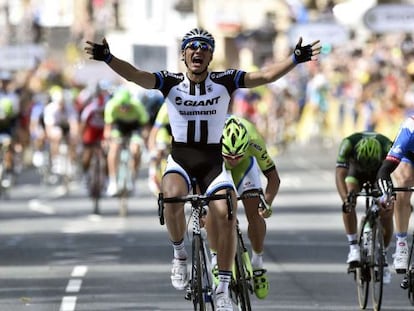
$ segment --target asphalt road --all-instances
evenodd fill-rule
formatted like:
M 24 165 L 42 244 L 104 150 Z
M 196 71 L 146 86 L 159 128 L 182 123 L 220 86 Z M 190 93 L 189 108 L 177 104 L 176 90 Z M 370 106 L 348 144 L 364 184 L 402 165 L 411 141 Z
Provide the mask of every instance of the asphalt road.
M 113 198 L 107 198 L 102 201 L 102 216 L 91 215 L 92 205 L 78 181 L 71 184 L 69 193 L 65 194 L 60 187 L 42 185 L 35 171 L 28 169 L 19 176 L 17 185 L 10 191 L 10 200 L 0 200 L 0 311 L 34 310 L 44 311 L 114 311 L 191 310 L 191 303 L 184 299 L 184 293 L 173 289 L 169 279 L 172 251 L 165 228 L 158 224 L 156 198 L 149 192 L 146 182 L 146 172 L 143 167 L 138 181 L 137 192 L 129 203 L 129 215 L 123 218 L 118 216 L 118 200 Z M 273 215 L 267 222 L 268 228 L 264 261 L 270 281 L 270 293 L 266 300 L 253 299 L 253 310 L 272 310 L 347 311 L 358 310 L 355 285 L 351 275 L 347 275 L 345 262 L 348 248 L 342 225 L 339 203 L 334 184 L 334 170 L 336 146 L 321 149 L 317 144 L 304 147 L 292 146 L 284 153 L 277 156 L 276 161 L 282 182 L 280 192 L 275 201 Z M 407 298 L 407 292 L 399 288 L 400 276 L 393 273 L 392 283 L 385 287 L 383 310 L 414 310 Z M 246 222 L 241 208 L 239 215 L 242 228 L 246 228 Z M 391 260 L 392 245 L 388 255 Z

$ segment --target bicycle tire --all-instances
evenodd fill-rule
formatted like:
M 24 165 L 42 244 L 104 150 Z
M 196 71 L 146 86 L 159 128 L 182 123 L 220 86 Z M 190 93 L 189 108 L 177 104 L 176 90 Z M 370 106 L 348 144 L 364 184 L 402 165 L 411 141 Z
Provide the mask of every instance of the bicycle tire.
M 413 304 L 414 306 L 414 265 L 413 261 L 414 259 L 413 255 L 414 251 L 414 239 L 412 239 L 409 254 L 408 267 L 406 275 L 406 278 L 408 278 L 408 298 L 412 306 Z
M 195 311 L 205 311 L 206 306 L 205 304 L 203 291 L 202 278 L 202 270 L 201 255 L 202 257 L 201 250 L 202 252 L 201 245 L 201 239 L 200 235 L 194 235 L 192 243 L 192 266 L 190 286 L 191 286 L 191 295 L 194 308 Z
M 356 285 L 357 289 L 357 294 L 358 302 L 360 309 L 366 309 L 368 301 L 369 288 L 370 278 L 368 262 L 367 253 L 364 247 L 363 234 L 363 229 L 365 225 L 365 218 L 362 218 L 360 222 L 360 227 L 358 241 L 359 246 L 360 250 L 360 263 L 358 267 L 356 267 L 355 278 Z
M 244 264 L 243 257 L 243 252 L 240 245 L 238 240 L 238 245 L 236 253 L 235 262 L 235 285 L 233 288 L 235 295 L 236 303 L 242 311 L 251 311 L 251 304 L 250 297 L 249 282 L 247 276 L 248 273 Z
M 209 252 L 203 238 L 201 236 L 200 241 L 200 250 L 201 266 L 203 278 L 202 277 L 203 298 L 205 302 L 205 310 L 214 311 L 215 309 L 213 294 L 213 280 L 212 273 L 209 256 Z
M 384 244 L 383 231 L 382 226 L 378 217 L 373 225 L 372 230 L 372 240 L 371 247 L 370 266 L 371 280 L 372 290 L 372 302 L 374 311 L 380 311 L 382 302 L 383 288 L 383 282 L 384 262 L 385 264 L 384 255 Z
M 117 180 L 119 193 L 118 195 L 120 200 L 119 205 L 119 216 L 123 217 L 127 216 L 128 210 L 128 205 L 127 207 L 129 193 L 128 195 L 127 182 L 128 178 L 130 178 L 129 172 L 129 152 L 127 149 L 123 148 L 120 153 L 120 161 L 118 169 L 118 176 Z
M 103 186 L 102 183 L 101 160 L 100 155 L 97 153 L 100 151 L 94 151 L 90 169 L 91 173 L 89 183 L 90 198 L 91 196 L 93 203 L 93 214 L 100 214 L 100 210 L 99 205 Z

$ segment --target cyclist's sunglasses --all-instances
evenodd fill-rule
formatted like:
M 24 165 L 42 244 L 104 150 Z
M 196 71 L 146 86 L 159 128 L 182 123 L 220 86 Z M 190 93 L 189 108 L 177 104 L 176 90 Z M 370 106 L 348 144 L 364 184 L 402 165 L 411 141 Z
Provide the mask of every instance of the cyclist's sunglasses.
M 245 154 L 234 155 L 222 154 L 223 157 L 228 160 L 237 160 L 241 159 L 244 155 Z
M 212 52 L 213 51 L 212 47 L 208 43 L 201 41 L 190 41 L 185 47 L 186 50 L 188 48 L 192 50 L 196 50 L 199 48 L 203 51 L 208 51 Z

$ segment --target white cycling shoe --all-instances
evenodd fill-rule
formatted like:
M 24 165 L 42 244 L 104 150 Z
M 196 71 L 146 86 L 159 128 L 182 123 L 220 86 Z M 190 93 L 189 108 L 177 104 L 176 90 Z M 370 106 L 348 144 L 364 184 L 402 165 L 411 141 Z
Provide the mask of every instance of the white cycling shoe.
M 229 294 L 222 293 L 218 293 L 220 294 L 216 294 L 216 311 L 233 311 L 233 306 L 232 301 L 228 295 Z
M 188 281 L 187 265 L 187 261 L 174 258 L 173 261 L 173 266 L 171 272 L 171 281 L 174 288 L 178 290 L 183 290 L 187 287 Z
M 359 263 L 360 261 L 360 251 L 359 247 L 354 247 L 352 248 L 351 248 L 348 254 L 347 262 L 348 264 Z
M 406 273 L 406 271 L 408 263 L 408 251 L 409 253 L 407 242 L 405 241 L 399 241 L 401 242 L 397 242 L 396 249 L 396 250 L 393 256 L 394 260 L 393 264 L 397 274 L 402 274 Z

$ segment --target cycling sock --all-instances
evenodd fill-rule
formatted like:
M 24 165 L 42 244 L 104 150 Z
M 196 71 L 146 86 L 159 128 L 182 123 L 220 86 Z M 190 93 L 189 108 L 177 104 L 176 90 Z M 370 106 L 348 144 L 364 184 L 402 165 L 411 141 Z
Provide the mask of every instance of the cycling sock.
M 187 259 L 187 253 L 185 248 L 184 239 L 180 240 L 182 241 L 176 242 L 172 242 L 174 251 L 174 258 L 179 259 Z
M 252 257 L 251 262 L 252 266 L 254 269 L 258 268 L 262 268 L 263 266 L 263 252 L 259 253 L 257 253 L 254 251 L 252 251 Z
M 232 273 L 231 271 L 219 270 L 219 276 L 218 274 L 219 282 L 219 283 L 216 289 L 216 293 L 223 293 L 228 294 L 228 289 L 231 278 Z
M 397 234 L 396 232 L 396 237 L 399 243 L 401 241 L 406 241 L 407 239 L 407 232 L 398 232 Z
M 350 248 L 351 248 L 358 244 L 357 239 L 357 234 L 347 234 L 347 239 L 350 246 Z

